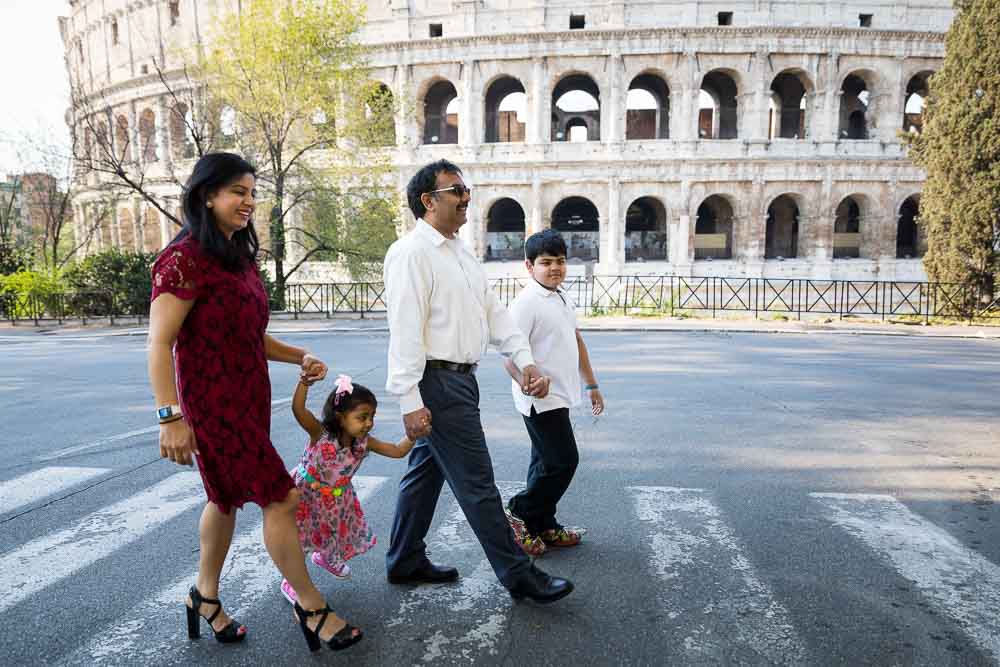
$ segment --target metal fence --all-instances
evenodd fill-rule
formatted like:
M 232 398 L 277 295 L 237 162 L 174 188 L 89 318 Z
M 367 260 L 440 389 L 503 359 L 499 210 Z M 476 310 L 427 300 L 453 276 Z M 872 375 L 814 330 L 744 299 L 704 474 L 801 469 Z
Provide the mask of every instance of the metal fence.
M 1000 292 L 988 295 L 966 286 L 927 282 L 823 280 L 772 278 L 694 277 L 671 275 L 581 276 L 569 279 L 563 285 L 583 314 L 682 314 L 698 311 L 716 315 L 730 313 L 777 313 L 801 318 L 803 314 L 844 317 L 891 318 L 945 319 L 1000 321 Z M 106 290 L 28 295 L 0 293 L 0 320 L 33 322 L 102 319 L 148 316 L 148 295 L 120 295 Z M 386 310 L 385 291 L 381 282 L 293 284 L 285 286 L 284 312 L 294 317 L 383 314 Z M 499 300 L 508 306 L 530 278 L 508 277 L 489 281 Z
M 811 314 L 842 317 L 857 316 L 882 319 L 907 316 L 928 321 L 932 318 L 972 320 L 1000 320 L 1000 294 L 986 295 L 966 286 L 926 282 L 826 280 L 771 278 L 693 277 L 669 275 L 582 276 L 569 279 L 562 286 L 572 297 L 580 310 L 587 314 L 672 314 L 694 311 L 710 312 L 713 317 L 720 313 L 737 312 L 752 313 L 755 317 L 763 313 L 777 313 L 798 317 Z M 382 282 L 293 285 L 286 287 L 286 310 L 296 317 L 307 314 L 322 315 L 385 313 L 386 307 Z M 530 278 L 507 277 L 489 281 L 500 301 L 508 306 Z

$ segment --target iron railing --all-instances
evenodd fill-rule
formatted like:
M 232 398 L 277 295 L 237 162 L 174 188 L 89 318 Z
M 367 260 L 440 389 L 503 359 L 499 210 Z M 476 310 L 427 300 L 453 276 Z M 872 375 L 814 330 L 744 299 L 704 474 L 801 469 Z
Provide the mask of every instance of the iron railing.
M 855 316 L 883 319 L 905 317 L 921 319 L 1000 320 L 1000 292 L 990 295 L 966 286 L 934 282 L 821 280 L 784 278 L 693 277 L 662 274 L 576 277 L 568 279 L 563 286 L 583 314 L 676 314 L 694 311 L 709 312 L 714 316 L 734 312 L 752 313 L 756 317 L 764 313 L 777 313 L 800 318 L 804 315 Z M 0 292 L 0 320 L 28 322 L 104 319 L 148 316 L 149 304 L 147 295 L 124 295 L 106 291 L 81 291 L 26 295 Z M 381 282 L 289 284 L 285 286 L 283 312 L 294 317 L 380 314 L 386 311 L 385 291 Z M 508 306 L 531 278 L 507 277 L 489 281 L 499 300 Z

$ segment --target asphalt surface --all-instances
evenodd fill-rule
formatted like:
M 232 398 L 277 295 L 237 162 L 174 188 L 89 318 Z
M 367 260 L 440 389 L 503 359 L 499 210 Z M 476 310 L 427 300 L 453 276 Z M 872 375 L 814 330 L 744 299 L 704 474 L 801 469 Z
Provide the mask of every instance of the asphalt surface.
M 353 578 L 345 583 L 313 570 L 334 609 L 367 632 L 364 641 L 342 654 L 321 653 L 311 661 L 365 664 L 588 665 L 1000 665 L 1000 412 L 1000 341 L 924 337 L 784 336 L 719 332 L 593 332 L 586 335 L 609 409 L 603 418 L 573 413 L 582 465 L 559 510 L 562 521 L 590 529 L 582 546 L 543 555 L 537 565 L 576 582 L 575 594 L 552 606 L 514 603 L 496 583 L 449 493 L 443 494 L 429 540 L 433 560 L 458 566 L 462 583 L 431 588 L 388 585 L 383 562 L 402 462 L 372 456 L 361 469 L 364 508 L 380 544 L 352 562 Z M 301 664 L 308 655 L 263 549 L 253 547 L 261 513 L 253 506 L 240 514 L 235 561 L 225 569 L 221 598 L 251 632 L 239 647 L 217 645 L 206 632 L 194 643 L 184 633 L 182 595 L 195 576 L 199 504 L 178 467 L 158 459 L 142 336 L 90 337 L 0 336 L 1 499 L 19 493 L 28 501 L 0 503 L 0 658 L 4 664 Z M 306 345 L 339 371 L 374 389 L 381 400 L 375 433 L 386 440 L 402 435 L 398 406 L 385 392 L 385 334 L 329 332 L 284 334 L 289 342 Z M 497 355 L 491 353 L 480 368 L 482 415 L 500 488 L 507 495 L 523 481 L 528 461 L 528 441 Z M 305 442 L 287 407 L 297 370 L 272 363 L 273 442 L 291 467 Z M 170 487 L 163 504 L 140 516 L 148 492 Z M 79 473 L 91 476 L 63 486 L 59 479 Z

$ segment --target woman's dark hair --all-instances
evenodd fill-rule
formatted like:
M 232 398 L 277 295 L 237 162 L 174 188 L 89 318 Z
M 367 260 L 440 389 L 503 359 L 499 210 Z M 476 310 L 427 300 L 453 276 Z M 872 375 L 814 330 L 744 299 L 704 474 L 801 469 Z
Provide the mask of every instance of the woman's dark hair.
M 427 211 L 421 199 L 421 195 L 435 189 L 437 175 L 441 173 L 462 174 L 461 169 L 448 160 L 442 159 L 424 166 L 410 179 L 407 188 L 407 196 L 409 208 L 416 218 L 422 218 Z
M 184 226 L 170 244 L 174 244 L 189 236 L 196 239 L 204 252 L 216 258 L 228 270 L 235 271 L 254 261 L 260 246 L 251 218 L 246 227 L 236 232 L 228 239 L 219 229 L 207 202 L 210 195 L 238 180 L 246 174 L 254 175 L 257 171 L 248 161 L 233 153 L 218 152 L 203 155 L 197 162 L 183 190 L 182 203 Z
M 533 264 L 538 256 L 543 255 L 547 255 L 555 257 L 567 257 L 567 246 L 563 238 L 558 231 L 551 229 L 546 229 L 530 236 L 525 243 L 525 255 L 527 260 Z
M 339 436 L 340 428 L 338 417 L 347 413 L 362 405 L 369 405 L 377 409 L 377 400 L 373 392 L 363 385 L 353 384 L 353 392 L 341 394 L 339 402 L 336 391 L 330 393 L 324 405 L 322 415 L 322 423 L 332 440 Z

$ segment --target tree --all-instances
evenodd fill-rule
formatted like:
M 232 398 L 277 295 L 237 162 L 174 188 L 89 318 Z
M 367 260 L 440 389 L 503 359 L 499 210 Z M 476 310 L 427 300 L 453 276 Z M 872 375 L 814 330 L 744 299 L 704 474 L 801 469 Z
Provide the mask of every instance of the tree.
M 931 77 L 922 133 L 908 137 L 911 158 L 928 172 L 920 201 L 920 222 L 927 227 L 928 248 L 923 262 L 931 280 L 961 284 L 971 288 L 961 304 L 963 308 L 976 307 L 975 294 L 992 299 L 1000 269 L 1000 97 L 1000 0 L 957 0 L 955 17 L 946 37 L 945 57 L 941 70 Z
M 357 42 L 357 33 L 364 20 L 364 7 L 351 0 L 256 0 L 245 4 L 234 14 L 220 18 L 198 69 L 199 82 L 210 94 L 216 107 L 230 112 L 228 135 L 241 152 L 259 167 L 257 178 L 262 197 L 257 210 L 266 213 L 266 230 L 275 267 L 276 292 L 281 298 L 287 279 L 302 263 L 318 255 L 336 254 L 346 258 L 373 260 L 377 251 L 344 231 L 349 229 L 361 235 L 368 231 L 355 222 L 345 226 L 343 216 L 350 210 L 393 210 L 384 202 L 395 202 L 395 194 L 384 184 L 390 169 L 387 154 L 377 148 L 386 143 L 382 137 L 392 129 L 392 115 L 384 113 L 387 102 L 381 88 L 369 81 L 364 59 L 366 50 Z M 298 258 L 291 268 L 286 267 L 288 244 L 299 246 Z M 382 227 L 395 221 L 394 215 L 375 222 Z

